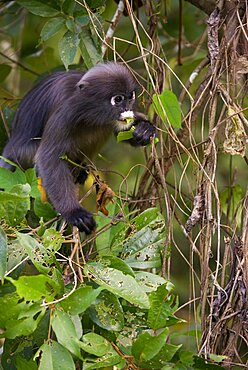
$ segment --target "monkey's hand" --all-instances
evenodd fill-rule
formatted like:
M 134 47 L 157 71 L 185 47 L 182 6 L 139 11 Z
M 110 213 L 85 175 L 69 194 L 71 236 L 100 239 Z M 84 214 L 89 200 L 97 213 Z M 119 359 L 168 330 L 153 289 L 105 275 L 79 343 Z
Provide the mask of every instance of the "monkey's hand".
M 87 233 L 85 234 L 89 234 L 96 228 L 96 224 L 92 214 L 82 207 L 81 207 L 62 215 L 67 220 L 67 222 L 77 227 L 81 231 Z
M 134 123 L 135 127 L 135 131 L 133 133 L 133 139 L 131 139 L 130 144 L 134 146 L 144 146 L 149 144 L 150 142 L 150 138 L 154 138 L 157 137 L 157 130 L 149 121 L 145 120 L 140 120 L 142 121 L 138 121 L 138 124 Z
M 88 172 L 86 170 L 82 169 L 81 168 L 77 175 L 75 183 L 77 183 L 83 185 L 85 182 L 88 176 Z

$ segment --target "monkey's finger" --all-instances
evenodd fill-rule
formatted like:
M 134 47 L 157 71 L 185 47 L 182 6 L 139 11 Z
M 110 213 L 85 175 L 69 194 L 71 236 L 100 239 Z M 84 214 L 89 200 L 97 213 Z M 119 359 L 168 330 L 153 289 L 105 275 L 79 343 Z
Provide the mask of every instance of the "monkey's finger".
M 82 232 L 86 232 L 84 233 L 89 234 L 96 228 L 96 224 L 93 218 L 91 219 L 85 219 L 79 218 L 77 224 L 78 229 Z
M 157 128 L 152 125 L 151 125 L 149 121 L 142 121 L 138 123 L 134 132 L 133 135 L 134 138 L 139 145 L 146 145 L 150 143 L 150 138 L 152 137 L 156 137 L 157 135 Z
M 87 233 L 85 234 L 89 234 L 96 228 L 96 224 L 92 214 L 85 209 L 83 208 L 79 208 L 73 210 L 69 212 L 65 215 L 63 215 L 67 222 L 77 227 L 81 231 Z
M 85 224 L 83 219 L 79 219 L 78 222 L 77 226 L 78 228 L 81 232 L 86 232 L 84 233 L 89 234 L 91 233 L 91 229 Z
M 145 132 L 138 132 L 133 134 L 135 135 L 133 135 L 137 143 L 141 145 L 145 145 L 149 143 L 150 141 L 150 136 L 148 132 L 148 130 L 143 131 Z
M 141 132 L 137 132 L 133 135 L 135 140 L 136 141 L 138 145 L 142 145 L 142 146 L 150 144 L 150 139 L 156 137 L 156 131 L 152 130 L 151 130 L 149 128 Z

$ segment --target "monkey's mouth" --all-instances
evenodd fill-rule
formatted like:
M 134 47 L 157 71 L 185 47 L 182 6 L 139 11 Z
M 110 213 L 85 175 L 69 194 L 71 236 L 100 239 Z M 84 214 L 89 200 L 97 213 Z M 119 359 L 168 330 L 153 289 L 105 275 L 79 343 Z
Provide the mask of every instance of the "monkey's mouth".
M 122 113 L 121 114 L 118 120 L 117 121 L 117 122 L 125 125 L 129 125 L 133 123 L 134 121 L 134 115 L 133 111 L 126 111 Z

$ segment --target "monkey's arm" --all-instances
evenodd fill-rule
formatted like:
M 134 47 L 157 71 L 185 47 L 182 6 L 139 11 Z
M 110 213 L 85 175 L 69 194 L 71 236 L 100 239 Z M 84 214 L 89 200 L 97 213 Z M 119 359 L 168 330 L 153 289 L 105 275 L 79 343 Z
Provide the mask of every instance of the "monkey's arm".
M 75 184 L 76 183 L 77 185 L 77 183 L 81 185 L 83 185 L 87 179 L 88 175 L 88 172 L 86 167 L 84 168 L 79 168 L 76 172 L 76 174 L 73 174 Z
M 41 143 L 37 152 L 35 160 L 37 167 L 39 176 L 41 177 L 48 196 L 55 208 L 67 222 L 78 227 L 80 231 L 85 231 L 88 235 L 96 226 L 92 214 L 82 207 L 80 205 L 77 199 L 76 185 L 75 187 L 73 176 L 70 170 L 69 165 L 65 160 L 61 159 L 61 155 L 68 154 L 70 157 L 70 152 L 74 146 L 66 135 L 66 129 L 61 127 L 52 133 L 51 126 L 49 130 L 45 130 Z M 55 127 L 54 122 L 61 125 L 61 121 L 54 119 L 52 127 Z
M 135 112 L 135 119 L 133 125 L 135 128 L 132 139 L 127 140 L 127 142 L 133 146 L 144 146 L 149 144 L 150 142 L 150 138 L 154 138 L 157 137 L 157 131 L 156 127 L 151 124 L 147 119 L 145 115 L 139 112 Z

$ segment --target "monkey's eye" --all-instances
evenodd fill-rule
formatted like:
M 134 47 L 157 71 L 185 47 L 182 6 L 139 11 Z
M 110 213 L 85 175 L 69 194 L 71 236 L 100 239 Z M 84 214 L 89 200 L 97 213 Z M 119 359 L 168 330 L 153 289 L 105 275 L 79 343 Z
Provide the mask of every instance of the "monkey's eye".
M 124 100 L 124 96 L 122 95 L 115 95 L 117 96 L 113 96 L 111 99 L 111 104 L 114 105 L 118 105 Z
M 135 100 L 135 91 L 131 92 L 128 96 L 128 99 L 131 100 Z

